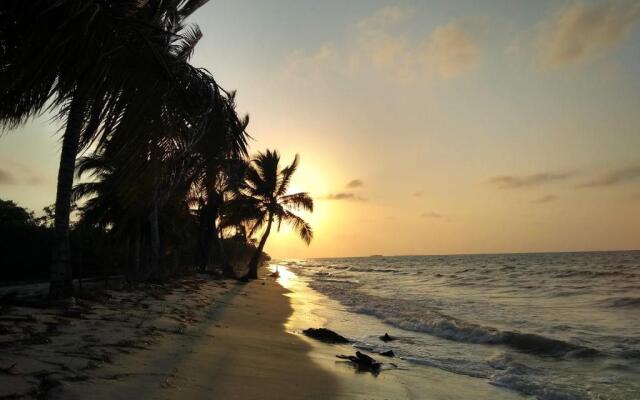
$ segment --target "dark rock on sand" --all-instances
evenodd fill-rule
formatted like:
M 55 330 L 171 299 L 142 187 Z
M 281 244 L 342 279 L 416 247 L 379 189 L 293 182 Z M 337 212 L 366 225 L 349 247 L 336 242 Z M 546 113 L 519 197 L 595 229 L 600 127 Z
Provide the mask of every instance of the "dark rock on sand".
M 394 357 L 395 355 L 393 351 L 392 350 L 388 350 L 388 351 L 379 352 L 380 355 L 387 357 Z
M 360 371 L 367 371 L 377 375 L 379 371 L 382 364 L 371 357 L 357 350 L 355 356 L 349 355 L 336 355 L 337 358 L 342 359 L 349 360 L 357 366 Z
M 340 335 L 335 332 L 325 328 L 310 328 L 303 331 L 303 333 L 307 336 L 323 342 L 336 344 L 337 343 L 348 343 L 351 341 L 346 338 Z
M 379 337 L 380 340 L 386 342 L 392 341 L 396 339 L 396 338 L 389 335 L 387 334 L 389 333 L 385 333 L 385 334 Z

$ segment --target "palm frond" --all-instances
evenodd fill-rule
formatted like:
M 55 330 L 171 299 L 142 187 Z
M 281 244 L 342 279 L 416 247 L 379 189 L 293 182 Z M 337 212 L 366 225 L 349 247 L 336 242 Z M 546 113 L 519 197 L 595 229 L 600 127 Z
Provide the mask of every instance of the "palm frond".
M 280 196 L 284 195 L 288 190 L 290 183 L 291 179 L 293 175 L 297 169 L 299 164 L 299 156 L 300 155 L 296 154 L 291 164 L 283 169 L 280 175 L 280 181 L 279 186 L 277 191 L 277 195 Z
M 285 215 L 281 218 L 285 221 L 290 224 L 307 245 L 309 245 L 313 238 L 313 231 L 310 225 L 300 217 L 292 213 L 293 212 L 286 211 Z
M 298 193 L 282 196 L 280 200 L 284 206 L 296 210 L 302 210 L 306 211 L 313 212 L 314 204 L 313 200 L 309 194 L 305 192 Z
M 101 184 L 100 182 L 85 182 L 87 183 L 82 183 L 75 185 L 72 191 L 72 201 L 76 202 L 86 197 L 92 196 L 96 196 L 100 194 Z
M 173 46 L 172 50 L 176 57 L 180 60 L 185 61 L 189 60 L 192 55 L 196 45 L 200 41 L 203 36 L 203 34 L 198 25 L 192 24 L 186 28 L 178 35 L 179 39 Z

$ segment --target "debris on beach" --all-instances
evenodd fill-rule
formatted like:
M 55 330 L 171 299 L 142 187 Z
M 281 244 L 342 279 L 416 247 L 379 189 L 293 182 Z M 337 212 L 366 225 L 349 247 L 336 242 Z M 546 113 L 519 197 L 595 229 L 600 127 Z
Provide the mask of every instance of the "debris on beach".
M 388 351 L 384 351 L 377 353 L 379 354 L 386 357 L 394 357 L 395 355 L 393 351 L 391 350 L 386 350 Z
M 396 340 L 396 338 L 391 336 L 387 333 L 386 333 L 378 338 L 383 342 L 387 342 L 391 341 Z
M 36 292 L 32 285 L 25 285 L 19 293 L 6 295 L 0 292 L 0 398 L 51 398 L 54 393 L 67 391 L 70 383 L 93 379 L 101 373 L 93 370 L 117 362 L 116 356 L 151 350 L 160 340 L 169 340 L 174 335 L 187 335 L 195 325 L 208 318 L 207 313 L 208 306 L 218 300 L 224 291 L 217 282 L 193 277 L 187 277 L 169 284 L 161 285 L 143 284 L 134 289 L 122 287 L 109 290 L 92 287 L 78 293 L 77 297 L 54 303 L 48 300 L 44 292 Z
M 363 371 L 370 372 L 375 375 L 379 373 L 382 363 L 378 362 L 373 358 L 359 351 L 356 351 L 356 355 L 336 355 L 337 358 L 347 360 L 355 364 L 359 371 Z
M 338 344 L 339 343 L 350 343 L 350 340 L 342 336 L 335 332 L 325 328 L 308 328 L 302 332 L 307 336 L 326 343 Z

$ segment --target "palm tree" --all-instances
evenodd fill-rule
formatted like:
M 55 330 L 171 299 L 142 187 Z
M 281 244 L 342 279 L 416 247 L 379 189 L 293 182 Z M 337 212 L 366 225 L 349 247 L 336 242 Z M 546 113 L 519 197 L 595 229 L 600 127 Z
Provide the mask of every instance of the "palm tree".
M 62 144 L 55 207 L 55 241 L 51 272 L 50 296 L 55 298 L 66 297 L 73 292 L 69 242 L 69 218 L 75 159 L 80 148 L 85 147 L 95 139 L 106 135 L 120 123 L 132 97 L 141 97 L 150 88 L 157 87 L 158 81 L 172 77 L 165 58 L 176 58 L 176 54 L 168 53 L 166 43 L 176 35 L 166 27 L 180 27 L 180 22 L 207 1 L 205 0 L 62 0 L 54 2 L 47 0 L 5 0 L 0 3 L 0 125 L 5 128 L 14 128 L 47 108 L 56 109 L 60 118 L 66 121 Z M 137 123 L 144 123 L 144 114 L 128 113 L 137 116 Z
M 224 274 L 229 277 L 235 277 L 235 272 L 227 259 L 221 237 L 221 233 L 218 220 L 226 198 L 233 196 L 234 188 L 238 187 L 244 175 L 245 159 L 248 155 L 247 150 L 248 136 L 246 129 L 249 122 L 248 116 L 241 118 L 237 115 L 235 101 L 235 92 L 228 93 L 220 89 L 216 94 L 214 106 L 209 113 L 200 138 L 193 148 L 193 156 L 195 164 L 194 173 L 194 191 L 198 199 L 200 221 L 199 250 L 200 268 L 205 268 L 214 261 L 214 252 L 217 256 L 217 260 L 222 266 Z
M 297 169 L 299 161 L 298 155 L 295 156 L 293 162 L 280 170 L 280 154 L 274 150 L 268 150 L 259 154 L 253 159 L 246 175 L 246 181 L 244 190 L 245 200 L 252 207 L 257 218 L 249 236 L 266 224 L 266 228 L 250 261 L 245 279 L 257 279 L 258 265 L 261 259 L 264 247 L 271 231 L 274 221 L 279 229 L 283 222 L 290 224 L 304 241 L 309 244 L 314 236 L 311 226 L 292 211 L 301 210 L 313 212 L 313 200 L 307 192 L 288 194 L 291 178 Z

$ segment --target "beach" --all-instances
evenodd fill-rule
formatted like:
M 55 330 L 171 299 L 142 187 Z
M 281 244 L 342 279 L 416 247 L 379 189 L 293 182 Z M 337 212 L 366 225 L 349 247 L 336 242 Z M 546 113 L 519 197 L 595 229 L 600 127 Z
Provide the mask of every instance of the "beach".
M 516 398 L 511 392 L 489 386 L 483 382 L 433 369 L 427 373 L 393 368 L 385 358 L 380 375 L 357 372 L 350 363 L 334 358 L 339 353 L 353 354 L 355 350 L 349 345 L 324 344 L 305 337 L 296 327 L 303 325 L 317 326 L 322 323 L 306 302 L 314 294 L 301 288 L 295 294 L 270 277 L 246 284 L 198 277 L 181 280 L 169 287 L 158 286 L 136 291 L 105 291 L 103 299 L 94 301 L 79 300 L 76 306 L 63 310 L 16 307 L 2 316 L 3 333 L 13 327 L 13 343 L 3 334 L 0 377 L 1 397 L 12 398 L 82 399 L 176 399 L 180 398 L 199 399 L 434 399 L 479 398 Z M 17 332 L 33 332 L 39 325 L 50 326 L 55 322 L 57 329 L 49 328 L 50 334 L 23 336 Z

